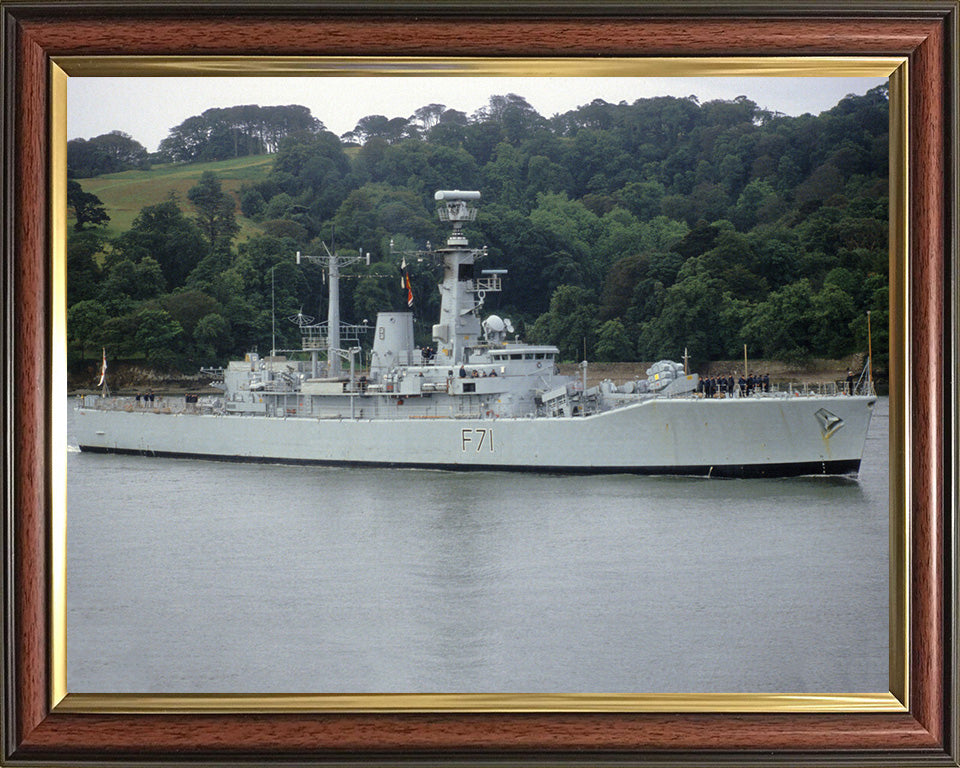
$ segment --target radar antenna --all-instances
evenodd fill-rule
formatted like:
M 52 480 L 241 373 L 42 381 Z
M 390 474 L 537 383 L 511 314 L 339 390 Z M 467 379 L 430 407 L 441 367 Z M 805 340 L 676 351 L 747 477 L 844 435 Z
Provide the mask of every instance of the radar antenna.
M 301 329 L 314 323 L 315 318 L 304 314 L 301 307 L 297 314 L 294 315 L 287 318 L 287 320 L 295 324 Z
M 465 246 L 469 243 L 462 233 L 464 223 L 475 221 L 478 210 L 476 203 L 480 200 L 480 191 L 445 190 L 435 192 L 435 200 L 437 204 L 437 213 L 440 220 L 452 223 L 453 231 L 448 240 L 448 246 Z

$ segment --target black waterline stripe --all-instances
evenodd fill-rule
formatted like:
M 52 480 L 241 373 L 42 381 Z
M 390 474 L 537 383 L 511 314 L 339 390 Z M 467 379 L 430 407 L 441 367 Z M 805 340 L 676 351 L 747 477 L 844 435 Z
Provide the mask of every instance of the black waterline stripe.
M 673 475 L 746 478 L 785 477 L 808 475 L 854 475 L 859 471 L 860 459 L 826 461 L 737 465 L 616 466 L 590 467 L 441 463 L 364 461 L 352 460 L 321 460 L 160 451 L 150 451 L 81 445 L 79 450 L 92 453 L 134 455 L 163 458 L 195 459 L 234 462 L 316 466 L 333 466 L 434 469 L 457 471 L 502 471 L 589 475 L 610 474 Z

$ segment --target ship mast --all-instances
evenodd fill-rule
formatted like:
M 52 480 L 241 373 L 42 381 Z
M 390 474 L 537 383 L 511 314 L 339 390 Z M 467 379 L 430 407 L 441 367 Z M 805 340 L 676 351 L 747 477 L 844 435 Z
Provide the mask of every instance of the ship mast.
M 345 354 L 341 346 L 341 330 L 345 331 L 350 337 L 348 341 L 357 342 L 361 326 L 341 326 L 339 304 L 339 286 L 340 268 L 360 261 L 363 257 L 359 255 L 342 256 L 329 248 L 326 243 L 322 243 L 325 255 L 302 255 L 306 258 L 326 268 L 328 280 L 328 315 L 326 329 L 322 325 L 312 326 L 302 326 L 303 342 L 304 349 L 309 349 L 315 356 L 316 350 L 325 345 L 327 352 L 327 377 L 339 377 L 341 373 L 341 355 Z M 301 253 L 297 251 L 297 263 L 300 263 Z
M 456 364 L 466 362 L 471 348 L 481 343 L 482 334 L 481 322 L 477 312 L 482 306 L 487 292 L 501 290 L 500 273 L 485 272 L 477 276 L 474 271 L 475 261 L 485 255 L 486 249 L 471 249 L 461 229 L 465 223 L 475 220 L 480 193 L 476 191 L 436 191 L 437 212 L 440 220 L 452 224 L 453 229 L 445 248 L 437 249 L 444 262 L 444 278 L 440 285 L 441 299 L 440 321 L 433 328 L 433 339 L 437 344 L 439 361 L 445 364 Z
M 328 375 L 332 377 L 339 375 L 340 369 L 340 360 L 338 352 L 340 348 L 339 281 L 339 269 L 341 264 L 345 265 L 358 261 L 359 257 L 352 256 L 346 257 L 339 257 L 323 243 L 323 247 L 326 252 L 328 267 Z

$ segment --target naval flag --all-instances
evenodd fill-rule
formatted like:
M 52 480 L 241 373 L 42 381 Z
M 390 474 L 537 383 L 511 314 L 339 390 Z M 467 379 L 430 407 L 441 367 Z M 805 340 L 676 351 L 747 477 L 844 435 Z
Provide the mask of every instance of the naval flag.
M 100 379 L 97 386 L 101 386 L 104 384 L 107 368 L 107 361 L 105 353 L 105 348 L 103 348 L 102 362 L 100 374 Z
M 402 272 L 401 287 L 406 289 L 407 293 L 407 303 L 408 307 L 412 307 L 414 301 L 411 284 L 407 267 L 405 257 L 402 260 L 401 268 Z

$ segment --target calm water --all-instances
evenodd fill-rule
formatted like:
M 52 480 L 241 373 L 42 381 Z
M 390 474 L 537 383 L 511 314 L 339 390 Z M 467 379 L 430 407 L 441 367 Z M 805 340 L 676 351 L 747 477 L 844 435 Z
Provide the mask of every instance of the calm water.
M 860 479 L 719 480 L 612 476 L 594 478 L 407 470 L 310 468 L 88 455 L 71 448 L 68 460 L 68 690 L 75 692 L 610 692 L 756 691 L 837 692 L 887 691 L 888 582 L 887 400 L 881 399 L 872 424 Z

